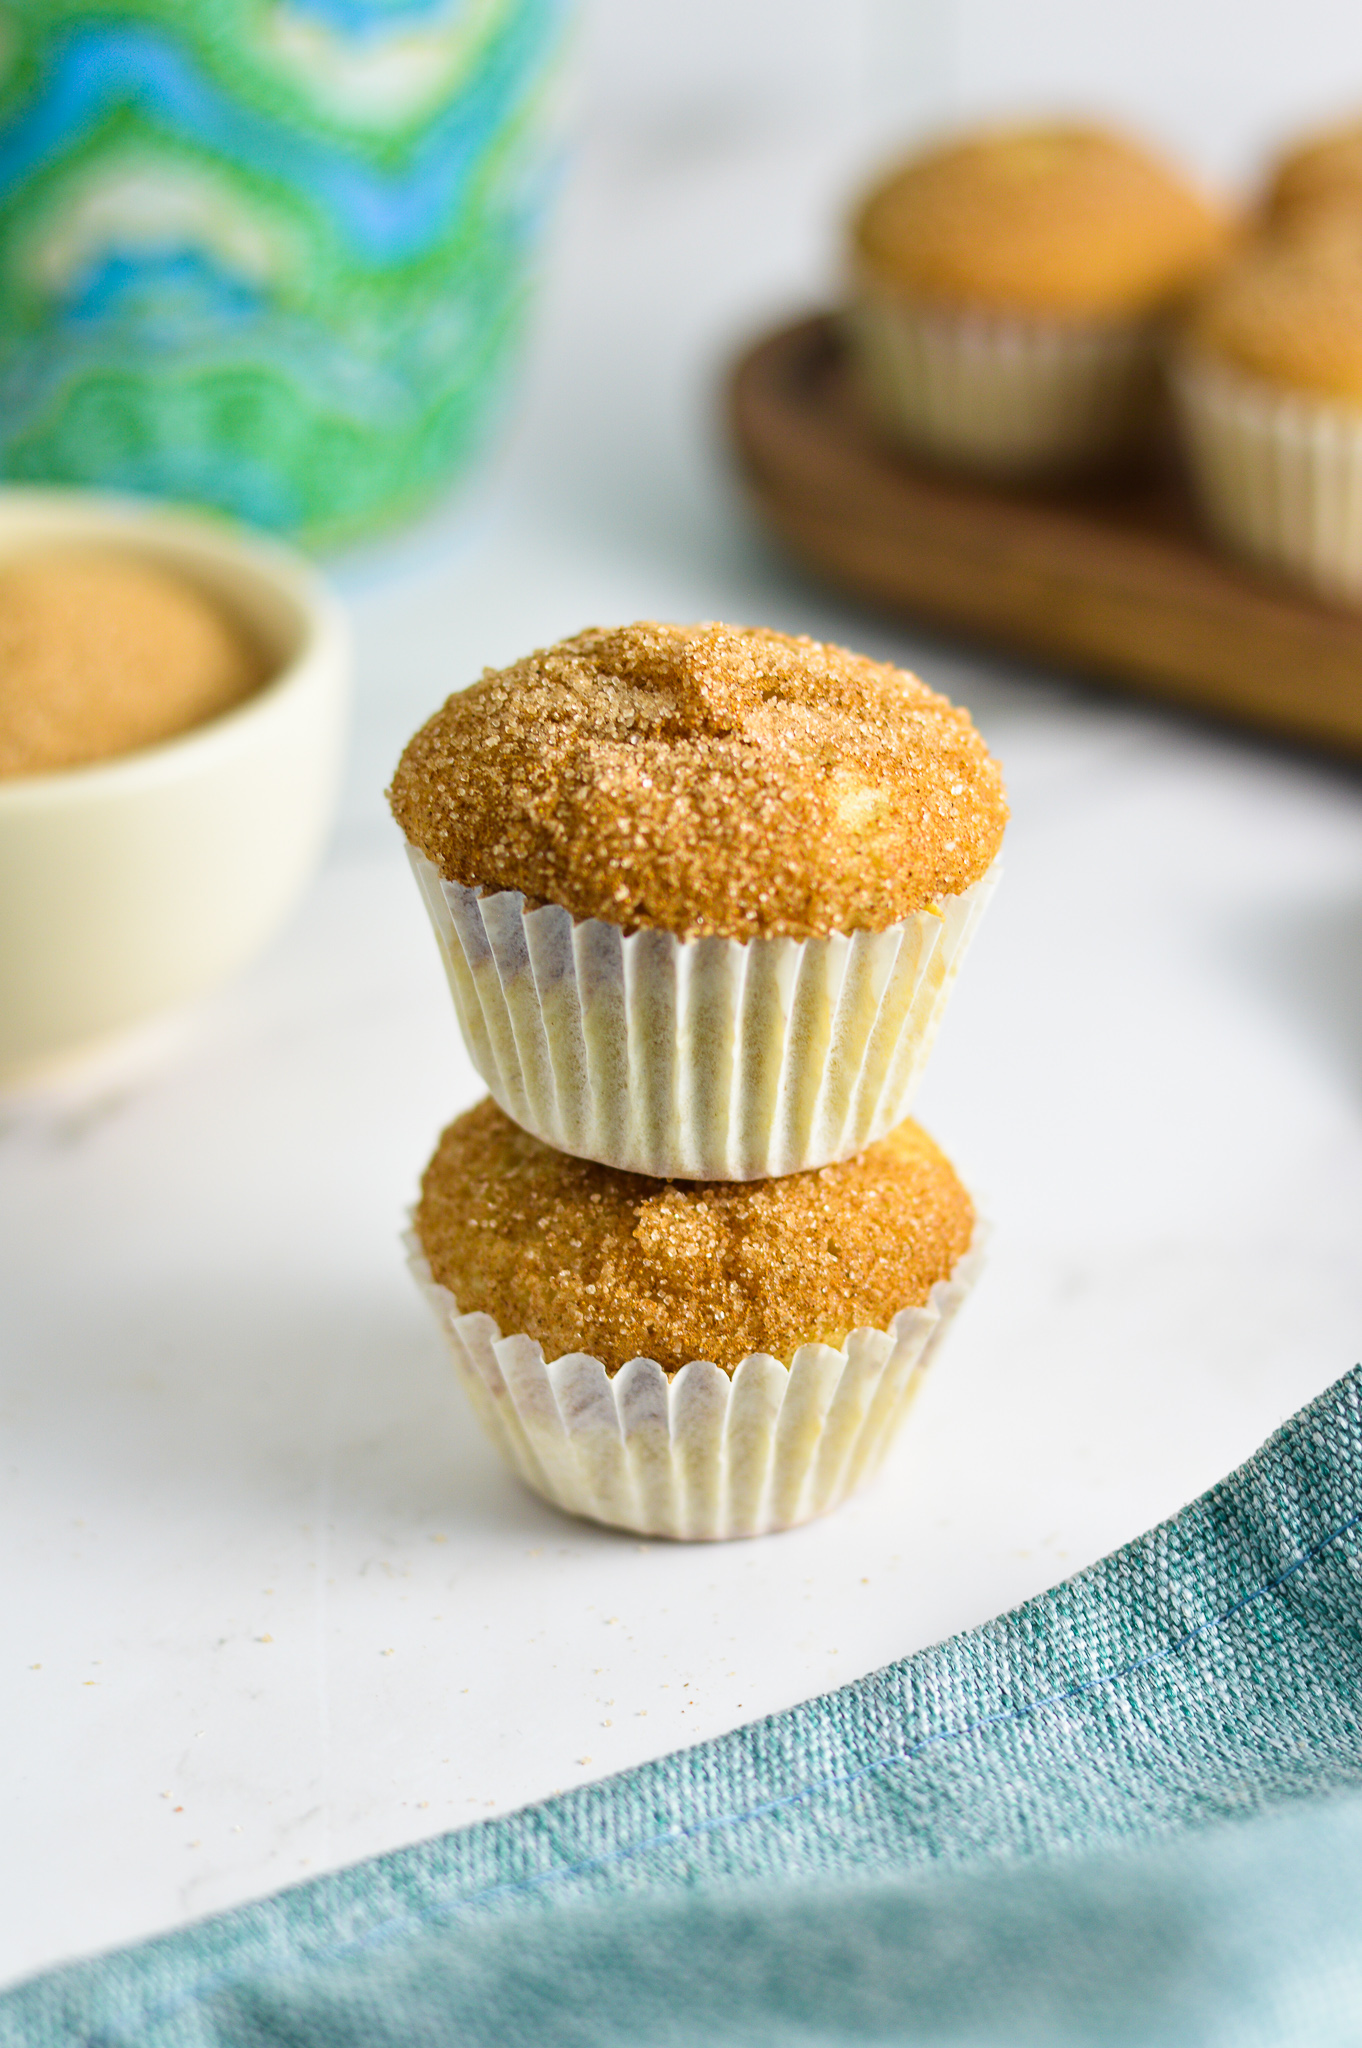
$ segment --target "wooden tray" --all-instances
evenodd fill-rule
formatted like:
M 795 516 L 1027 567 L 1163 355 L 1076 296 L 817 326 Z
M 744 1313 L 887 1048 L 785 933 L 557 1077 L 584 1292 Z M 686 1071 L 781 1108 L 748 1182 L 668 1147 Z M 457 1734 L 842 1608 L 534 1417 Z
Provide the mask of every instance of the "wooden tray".
M 857 415 L 832 317 L 824 315 L 784 329 L 759 342 L 739 361 L 731 387 L 731 426 L 758 509 L 796 555 L 835 584 L 873 603 L 995 646 L 1129 684 L 1151 695 L 1362 756 L 1362 616 L 1330 607 L 1218 557 L 1198 533 L 1186 490 L 1171 458 L 1120 480 L 1044 492 L 986 486 L 918 466 L 879 444 Z

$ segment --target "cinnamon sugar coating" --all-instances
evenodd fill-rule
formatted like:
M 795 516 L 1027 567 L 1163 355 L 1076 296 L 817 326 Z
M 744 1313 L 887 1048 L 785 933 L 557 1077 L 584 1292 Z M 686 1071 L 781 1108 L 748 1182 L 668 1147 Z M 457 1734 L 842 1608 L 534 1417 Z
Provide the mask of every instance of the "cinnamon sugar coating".
M 766 1352 L 786 1362 L 805 1341 L 839 1344 L 857 1327 L 885 1328 L 897 1311 L 925 1303 L 933 1283 L 948 1277 L 971 1242 L 975 1217 L 970 1197 L 933 1141 L 910 1120 L 850 1161 L 763 1182 L 663 1182 L 560 1154 L 514 1125 L 489 1098 L 448 1126 L 425 1173 L 415 1226 L 435 1279 L 453 1293 L 461 1312 L 490 1313 L 504 1334 L 524 1333 L 540 1342 L 548 1360 L 579 1349 L 600 1358 L 611 1373 L 635 1356 L 652 1357 L 670 1374 L 694 1359 L 708 1359 L 731 1373 L 749 1352 Z
M 1264 237 L 1244 248 L 1216 277 L 1193 308 L 1186 329 L 1191 346 L 1257 377 L 1355 405 L 1362 405 L 1362 205 L 1331 207 L 1301 218 L 1286 231 Z
M 852 224 L 856 252 L 873 277 L 932 304 L 1058 321 L 1119 319 L 1152 312 L 1191 283 L 1215 253 L 1224 233 L 1221 217 L 1197 191 L 1140 146 L 1120 136 L 1082 125 L 1034 124 L 965 134 L 911 159 L 871 191 Z
M 143 556 L 109 550 L 51 549 L 0 563 L 0 777 L 50 772 L 123 754 L 170 739 L 227 711 L 258 689 L 268 673 L 262 652 L 217 602 L 190 582 Z
M 810 639 L 717 624 L 680 626 L 643 622 L 621 628 L 589 630 L 483 678 L 447 703 L 408 744 L 388 795 L 404 834 L 453 882 L 524 895 L 624 927 L 657 927 L 682 937 L 814 936 L 884 928 L 978 881 L 997 852 L 1008 815 L 1001 776 L 967 714 L 902 670 Z

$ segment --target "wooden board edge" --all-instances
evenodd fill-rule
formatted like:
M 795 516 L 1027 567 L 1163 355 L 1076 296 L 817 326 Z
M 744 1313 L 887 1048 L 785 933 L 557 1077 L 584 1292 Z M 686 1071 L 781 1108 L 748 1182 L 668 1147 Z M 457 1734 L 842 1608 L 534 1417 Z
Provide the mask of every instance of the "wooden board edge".
M 1362 619 L 1303 599 L 1179 534 L 1146 533 L 1084 520 L 1080 512 L 923 474 L 843 432 L 825 411 L 780 395 L 829 344 L 827 315 L 767 335 L 741 355 L 731 374 L 728 396 L 730 434 L 749 495 L 758 512 L 797 558 L 842 591 L 993 648 L 1077 669 L 1196 710 L 1247 721 L 1261 730 L 1362 756 Z

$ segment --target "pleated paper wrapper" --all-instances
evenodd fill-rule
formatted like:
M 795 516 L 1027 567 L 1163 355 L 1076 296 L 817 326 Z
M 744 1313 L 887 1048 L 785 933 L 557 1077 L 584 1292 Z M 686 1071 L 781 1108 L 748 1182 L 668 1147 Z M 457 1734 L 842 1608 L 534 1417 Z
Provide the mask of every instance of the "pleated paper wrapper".
M 515 1473 L 533 1490 L 568 1513 L 645 1535 L 695 1540 L 747 1537 L 795 1526 L 835 1507 L 873 1476 L 897 1433 L 945 1329 L 977 1275 L 982 1254 L 976 1241 L 922 1307 L 904 1309 L 885 1330 L 859 1329 L 839 1348 L 812 1342 L 797 1349 L 788 1368 L 770 1355 L 749 1354 L 730 1375 L 711 1362 L 692 1361 L 669 1379 L 654 1360 L 634 1358 L 611 1377 L 596 1357 L 576 1352 L 546 1363 L 541 1345 L 524 1335 L 503 1335 L 487 1313 L 461 1314 L 452 1293 L 434 1281 L 416 1234 L 406 1235 L 409 1262 L 448 1343 L 460 1379 L 487 1434 Z
M 1062 474 L 1094 465 L 1130 446 L 1149 422 L 1158 376 L 1154 330 L 1146 321 L 1084 326 L 1016 320 L 979 313 L 925 307 L 861 280 L 843 319 L 862 398 L 885 434 L 944 463 L 1003 479 Z
M 1352 605 L 1362 604 L 1362 410 L 1312 394 L 1282 390 L 1205 359 L 1185 357 L 1174 368 L 1174 393 L 1186 452 L 1207 524 L 1234 552 L 1293 577 L 1325 597 Z
M 996 866 L 964 893 L 880 932 L 817 939 L 683 940 L 653 928 L 627 933 L 600 920 L 576 920 L 561 906 L 527 908 L 520 892 L 483 893 L 445 880 L 425 855 L 409 847 L 416 877 L 433 922 L 469 1053 L 495 1100 L 510 1118 L 554 1148 L 625 1170 L 662 1178 L 741 1180 L 778 1176 L 848 1158 L 904 1120 L 966 947 L 994 885 Z

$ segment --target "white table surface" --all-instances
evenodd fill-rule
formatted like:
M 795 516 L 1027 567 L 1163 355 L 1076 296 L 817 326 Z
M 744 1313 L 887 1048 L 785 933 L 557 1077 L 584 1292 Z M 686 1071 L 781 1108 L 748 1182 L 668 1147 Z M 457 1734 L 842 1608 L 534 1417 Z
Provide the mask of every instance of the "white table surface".
M 360 703 L 344 814 L 323 875 L 271 955 L 149 1057 L 0 1111 L 2 1698 L 6 1791 L 0 1969 L 8 1975 L 149 1933 L 360 1857 L 514 1808 L 776 1710 L 981 1620 L 1075 1571 L 1213 1483 L 1358 1356 L 1362 1229 L 1362 779 L 1354 772 L 931 642 L 807 588 L 755 533 L 727 473 L 713 422 L 714 378 L 734 341 L 818 288 L 828 210 L 851 156 L 831 143 L 763 139 L 741 125 L 699 138 L 661 129 L 592 152 L 570 199 L 535 366 L 510 453 L 467 510 L 341 567 L 360 642 Z M 1003 884 L 964 975 L 918 1109 L 972 1182 L 995 1223 L 990 1268 L 878 1486 L 823 1525 L 753 1543 L 687 1548 L 624 1538 L 565 1520 L 516 1487 L 479 1436 L 401 1260 L 396 1235 L 439 1127 L 478 1094 L 382 788 L 408 732 L 475 671 L 580 627 L 637 616 L 742 618 L 834 638 L 903 660 L 971 706 L 1006 767 L 1014 805 Z

